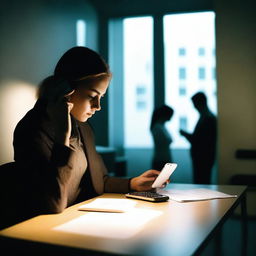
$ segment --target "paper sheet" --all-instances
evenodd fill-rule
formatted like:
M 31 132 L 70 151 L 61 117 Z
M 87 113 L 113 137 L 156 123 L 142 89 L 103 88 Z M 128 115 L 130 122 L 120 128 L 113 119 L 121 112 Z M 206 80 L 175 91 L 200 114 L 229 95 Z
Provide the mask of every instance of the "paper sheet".
M 84 204 L 77 209 L 85 211 L 103 212 L 107 212 L 122 213 L 127 211 L 133 209 L 136 204 L 136 202 L 128 199 L 122 199 L 104 198 L 98 198 L 89 203 Z
M 158 193 L 163 194 L 169 196 L 170 199 L 175 201 L 182 202 L 198 201 L 214 199 L 228 198 L 237 197 L 237 195 L 233 195 L 227 194 L 214 190 L 199 188 L 200 189 L 180 190 L 173 189 L 167 190 L 158 190 Z
M 156 218 L 160 217 L 164 213 L 155 210 L 147 209 L 132 208 L 132 209 L 124 213 L 89 212 L 72 220 L 60 225 L 53 228 L 53 230 L 58 231 L 70 233 L 74 233 L 82 235 L 86 235 L 100 237 L 119 239 L 127 239 L 135 235 L 143 229 L 144 225 L 149 222 Z

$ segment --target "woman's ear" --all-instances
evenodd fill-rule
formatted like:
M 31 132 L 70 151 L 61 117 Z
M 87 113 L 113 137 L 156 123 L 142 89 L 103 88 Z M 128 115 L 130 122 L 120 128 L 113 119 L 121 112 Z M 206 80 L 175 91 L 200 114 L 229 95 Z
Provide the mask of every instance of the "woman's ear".
M 70 102 L 71 100 L 71 98 L 74 92 L 75 92 L 74 88 L 73 90 L 64 96 L 66 98 L 67 102 Z

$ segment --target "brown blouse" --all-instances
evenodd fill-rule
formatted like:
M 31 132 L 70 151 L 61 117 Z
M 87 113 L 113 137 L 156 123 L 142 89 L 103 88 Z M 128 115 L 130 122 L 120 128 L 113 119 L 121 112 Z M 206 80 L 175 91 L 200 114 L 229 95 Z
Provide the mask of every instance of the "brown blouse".
M 67 202 L 68 206 L 73 204 L 76 200 L 78 196 L 81 191 L 80 182 L 87 169 L 87 160 L 85 156 L 84 150 L 83 150 L 81 141 L 77 138 L 73 136 L 70 140 L 70 146 L 75 152 L 73 161 L 76 162 L 76 166 L 74 171 L 72 172 L 67 185 L 67 198 L 68 198 Z

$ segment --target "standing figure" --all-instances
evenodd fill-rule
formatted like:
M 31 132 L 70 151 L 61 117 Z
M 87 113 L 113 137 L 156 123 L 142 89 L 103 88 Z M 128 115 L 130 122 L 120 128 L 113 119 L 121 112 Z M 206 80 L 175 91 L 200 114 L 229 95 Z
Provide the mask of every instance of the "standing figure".
M 172 139 L 170 134 L 166 128 L 165 123 L 171 119 L 173 115 L 173 109 L 168 106 L 164 105 L 160 107 L 155 109 L 152 116 L 150 128 L 154 143 L 154 151 L 152 163 L 152 168 L 157 170 L 161 170 L 163 168 L 164 164 L 168 162 L 172 162 L 172 158 L 170 150 L 170 144 L 172 143 Z
M 207 98 L 203 92 L 198 92 L 192 97 L 192 101 L 194 106 L 200 114 L 200 117 L 196 125 L 193 133 L 191 134 L 180 129 L 180 134 L 186 138 L 190 142 L 191 146 L 191 155 L 193 167 L 193 178 L 195 184 L 210 184 L 211 180 L 211 174 L 215 159 L 216 151 L 217 124 L 216 118 L 213 114 L 209 109 L 207 105 Z

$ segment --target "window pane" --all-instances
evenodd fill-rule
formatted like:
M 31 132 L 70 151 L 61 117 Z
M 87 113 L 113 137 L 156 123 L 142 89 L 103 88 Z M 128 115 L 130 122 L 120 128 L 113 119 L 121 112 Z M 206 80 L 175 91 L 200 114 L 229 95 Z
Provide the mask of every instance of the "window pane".
M 125 108 L 124 112 L 125 134 L 125 147 L 142 147 L 151 145 L 151 137 L 149 129 L 152 110 L 153 108 L 153 21 L 152 17 L 139 17 L 137 18 L 128 18 L 124 19 L 124 96 Z
M 185 56 L 186 54 L 186 49 L 184 48 L 179 48 L 179 55 L 181 56 Z
M 179 70 L 179 79 L 181 80 L 186 79 L 186 68 L 182 67 L 180 67 Z
M 183 86 L 182 85 L 179 89 L 179 95 L 181 96 L 186 95 L 186 88 Z
M 180 117 L 179 120 L 179 128 L 185 130 L 187 130 L 187 117 Z
M 205 49 L 202 47 L 201 46 L 198 50 L 198 55 L 200 56 L 204 56 L 205 54 Z
M 167 104 L 173 107 L 174 111 L 173 119 L 167 125 L 173 138 L 172 148 L 188 148 L 189 144 L 179 133 L 179 128 L 184 128 L 189 132 L 193 132 L 196 123 L 198 119 L 198 112 L 195 110 L 191 101 L 191 96 L 199 91 L 204 91 L 208 99 L 209 108 L 216 114 L 217 110 L 216 91 L 216 80 L 214 75 L 215 65 L 215 29 L 214 22 L 215 16 L 214 12 L 199 12 L 197 13 L 192 13 L 168 15 L 164 16 L 164 30 L 165 64 L 165 100 Z M 184 87 L 182 82 L 187 83 Z
M 202 80 L 205 79 L 205 68 L 203 67 L 199 67 L 198 72 L 198 79 Z
M 76 27 L 76 32 L 77 42 L 77 46 L 85 46 L 86 44 L 86 22 L 83 20 L 77 20 Z

